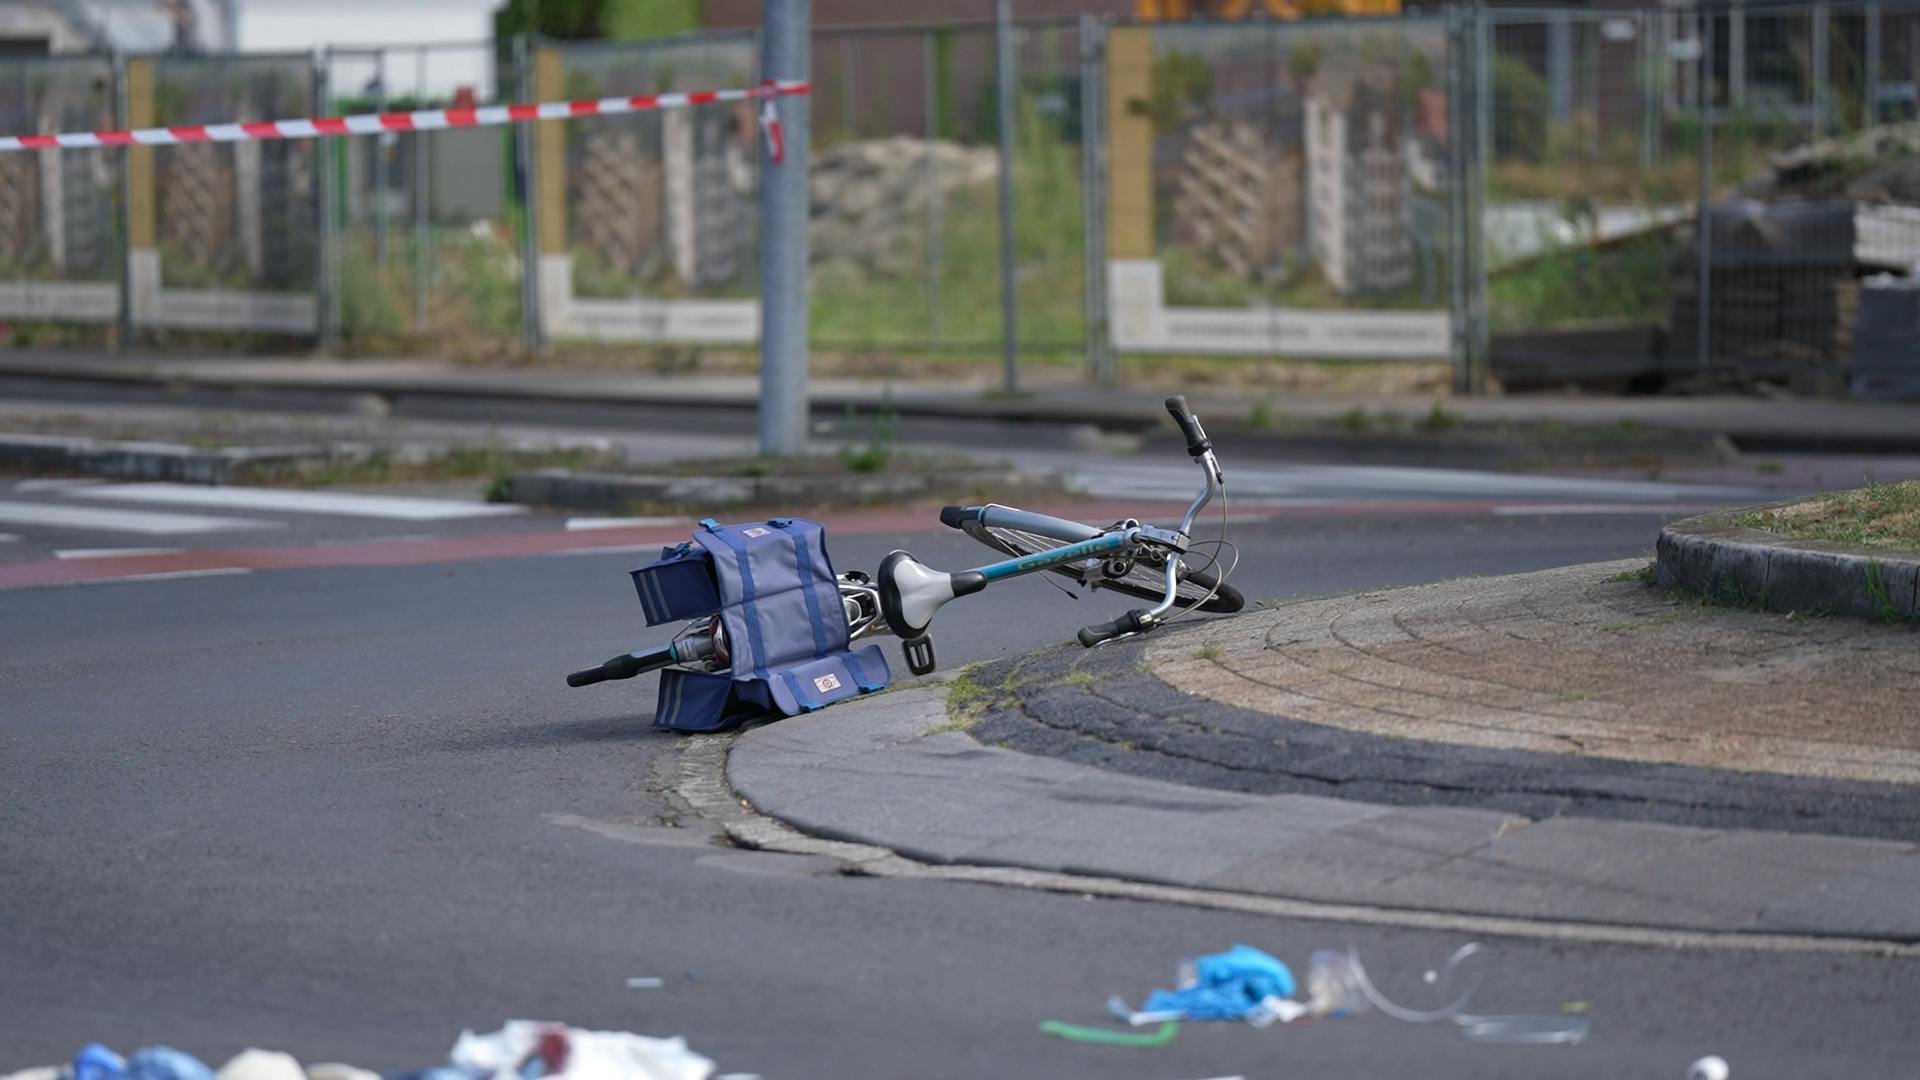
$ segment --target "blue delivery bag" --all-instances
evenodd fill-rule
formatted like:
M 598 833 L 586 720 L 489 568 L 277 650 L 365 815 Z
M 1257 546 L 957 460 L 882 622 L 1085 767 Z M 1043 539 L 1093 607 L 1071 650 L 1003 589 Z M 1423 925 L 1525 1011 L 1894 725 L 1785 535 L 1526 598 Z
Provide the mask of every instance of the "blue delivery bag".
M 892 674 L 879 645 L 850 648 L 848 624 L 820 523 L 778 517 L 767 522 L 726 526 L 707 518 L 689 544 L 663 552 L 663 558 L 632 572 L 649 624 L 718 613 L 725 629 L 732 666 L 727 674 L 670 669 L 662 673 L 654 727 L 693 733 L 724 730 L 750 720 L 796 715 L 885 687 Z

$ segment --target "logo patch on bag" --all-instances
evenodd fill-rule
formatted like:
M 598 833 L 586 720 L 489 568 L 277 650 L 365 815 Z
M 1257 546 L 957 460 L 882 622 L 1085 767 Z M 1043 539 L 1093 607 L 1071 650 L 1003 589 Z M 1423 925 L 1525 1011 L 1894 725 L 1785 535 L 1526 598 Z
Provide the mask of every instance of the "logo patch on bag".
M 758 538 L 770 534 L 770 529 L 755 527 L 743 530 L 743 535 L 748 538 Z
M 827 674 L 813 680 L 817 691 L 824 693 L 839 689 L 842 684 L 835 674 Z

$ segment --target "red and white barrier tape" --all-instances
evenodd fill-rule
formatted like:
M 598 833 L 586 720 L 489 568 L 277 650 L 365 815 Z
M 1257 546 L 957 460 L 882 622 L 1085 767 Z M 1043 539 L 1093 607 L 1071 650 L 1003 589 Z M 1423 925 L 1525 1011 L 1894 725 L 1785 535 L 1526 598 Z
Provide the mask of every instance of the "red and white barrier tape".
M 520 122 L 670 109 L 713 103 L 758 100 L 810 93 L 809 83 L 797 81 L 770 81 L 751 88 L 606 98 L 579 101 L 506 105 L 257 122 L 180 126 L 123 130 L 0 137 L 0 152 L 57 148 L 74 149 L 132 145 L 153 146 L 192 143 L 314 138 L 329 136 L 492 126 Z M 779 146 L 777 119 L 767 133 L 770 145 Z M 763 110 L 762 125 L 769 124 Z

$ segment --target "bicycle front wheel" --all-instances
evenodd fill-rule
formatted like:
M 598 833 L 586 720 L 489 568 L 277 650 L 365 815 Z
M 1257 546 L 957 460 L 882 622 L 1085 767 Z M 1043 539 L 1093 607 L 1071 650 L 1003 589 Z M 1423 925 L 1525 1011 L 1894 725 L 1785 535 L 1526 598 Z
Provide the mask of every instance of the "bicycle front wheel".
M 1054 572 L 1083 582 L 1096 589 L 1108 589 L 1155 603 L 1165 598 L 1164 563 L 1137 559 L 1123 576 L 1109 577 L 1100 558 L 1089 558 L 1049 568 Z M 1176 605 L 1185 609 L 1197 605 L 1200 611 L 1223 614 L 1237 613 L 1244 608 L 1244 596 L 1229 585 L 1221 584 L 1211 571 L 1189 569 L 1183 559 L 1176 595 Z M 1069 542 L 1018 528 L 984 524 L 973 516 L 959 522 L 961 529 L 979 542 L 1003 554 L 1018 558 L 1067 546 Z M 1090 535 L 1100 531 L 1088 526 Z

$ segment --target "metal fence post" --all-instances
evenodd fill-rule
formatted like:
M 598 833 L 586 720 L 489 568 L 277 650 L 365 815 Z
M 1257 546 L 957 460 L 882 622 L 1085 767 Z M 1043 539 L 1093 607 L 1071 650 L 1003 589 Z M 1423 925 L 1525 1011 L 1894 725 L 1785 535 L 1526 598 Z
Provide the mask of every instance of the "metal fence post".
M 319 204 L 316 216 L 318 239 L 316 247 L 316 302 L 319 344 L 324 351 L 337 346 L 341 327 L 340 288 L 338 278 L 338 234 L 335 153 L 341 149 L 339 139 L 316 140 L 313 157 L 318 176 L 314 187 Z M 329 100 L 332 57 L 330 46 L 320 49 L 314 73 L 313 94 L 316 112 L 331 113 Z
M 774 99 L 783 137 L 783 155 L 776 162 L 763 146 L 761 154 L 760 206 L 762 217 L 760 257 L 761 328 L 760 446 L 764 454 L 797 454 L 805 448 L 808 432 L 808 312 L 807 307 L 810 117 L 808 96 L 797 95 Z M 778 80 L 809 80 L 811 33 L 810 0 L 763 0 L 761 77 Z
M 1015 81 L 1011 0 L 996 0 L 996 20 L 995 24 L 999 159 L 998 184 L 1002 328 L 1003 390 L 1011 395 L 1018 388 L 1014 229 L 1014 195 L 1012 179 L 1014 147 L 1014 105 Z
M 1698 173 L 1697 249 L 1698 265 L 1696 348 L 1698 366 L 1704 369 L 1709 364 L 1710 336 L 1712 241 L 1710 212 L 1712 196 L 1712 68 L 1714 56 L 1714 27 L 1711 13 L 1702 13 L 1701 18 L 1701 55 L 1698 61 L 1697 87 L 1698 109 Z
M 538 198 L 533 148 L 534 128 L 532 124 L 517 124 L 512 130 L 522 214 L 521 243 L 521 288 L 523 347 L 528 356 L 537 356 L 541 350 L 541 315 L 539 269 Z M 527 35 L 515 36 L 513 44 L 513 70 L 516 101 L 531 101 L 532 83 Z
M 1878 0 L 1868 0 L 1864 12 L 1864 46 L 1865 50 L 1864 93 L 1864 126 L 1871 127 L 1878 123 L 1879 101 L 1879 87 L 1881 72 L 1881 6 Z
M 388 214 L 387 199 L 391 184 L 390 158 L 393 142 L 398 138 L 394 133 L 383 131 L 375 136 L 370 147 L 373 170 L 374 266 L 383 271 L 386 263 L 388 232 Z M 387 82 L 387 50 L 376 50 L 375 87 L 375 112 L 386 113 L 390 99 Z
M 1104 56 L 1104 23 L 1096 16 L 1084 14 L 1079 19 L 1080 68 L 1079 115 L 1081 163 L 1083 232 L 1083 320 L 1084 350 L 1090 378 L 1104 382 L 1112 376 L 1106 359 L 1109 343 L 1106 314 L 1104 207 L 1100 183 L 1105 167 L 1103 120 L 1105 96 L 1101 75 Z
M 1446 70 L 1446 90 L 1449 112 L 1447 221 L 1449 280 L 1450 343 L 1453 365 L 1453 390 L 1464 394 L 1470 390 L 1466 247 L 1469 240 L 1464 202 L 1467 197 L 1466 140 L 1464 97 L 1466 83 L 1462 70 L 1466 61 L 1465 16 L 1459 9 L 1449 5 L 1445 10 L 1448 62 Z
M 428 320 L 429 281 L 430 265 L 428 254 L 431 238 L 429 216 L 429 196 L 431 135 L 417 130 L 412 136 L 414 197 L 413 208 L 415 221 L 414 254 L 415 326 L 417 332 L 425 331 Z M 416 75 L 415 108 L 423 108 L 427 79 L 427 50 L 424 45 L 416 48 Z
M 1812 74 L 1813 138 L 1818 139 L 1831 131 L 1830 50 L 1828 8 L 1824 5 L 1817 5 L 1810 10 L 1810 43 Z
M 131 245 L 130 241 L 132 184 L 128 162 L 129 152 L 123 148 L 113 157 L 117 164 L 118 192 L 116 211 L 116 251 L 119 274 L 119 291 L 114 351 L 126 348 L 132 341 L 132 304 Z M 121 129 L 129 127 L 130 107 L 125 54 L 116 48 L 111 55 L 111 90 L 114 113 L 114 127 Z
M 928 188 L 925 209 L 924 269 L 928 299 L 928 343 L 937 348 L 941 338 L 941 318 L 943 262 L 942 236 L 944 191 L 939 170 L 937 151 L 941 94 L 938 52 L 934 29 L 924 29 L 922 33 L 923 92 L 924 126 L 927 148 Z
M 1469 227 L 1472 278 L 1469 362 L 1469 391 L 1483 394 L 1488 388 L 1490 373 L 1489 283 L 1484 230 L 1485 209 L 1495 150 L 1493 135 L 1494 81 L 1493 15 L 1484 5 L 1477 2 L 1472 14 L 1475 27 L 1474 164 Z

